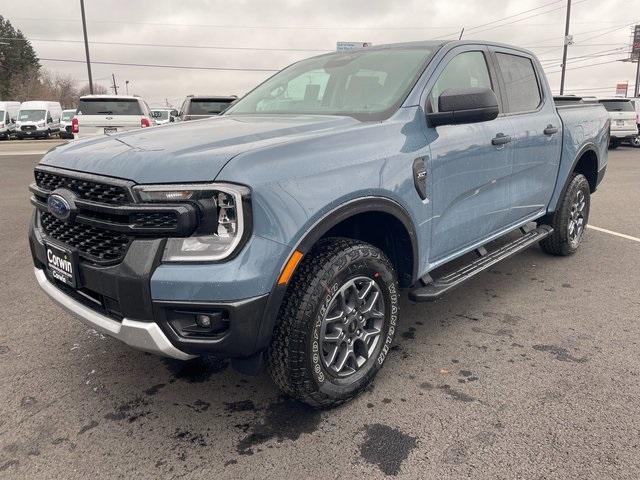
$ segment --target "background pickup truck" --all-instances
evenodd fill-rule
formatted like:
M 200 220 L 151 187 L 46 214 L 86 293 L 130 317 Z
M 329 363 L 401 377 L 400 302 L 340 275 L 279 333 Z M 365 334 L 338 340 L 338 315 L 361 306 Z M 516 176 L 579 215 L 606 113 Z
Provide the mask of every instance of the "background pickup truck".
M 137 348 L 185 360 L 203 354 L 231 356 L 233 365 L 244 372 L 258 371 L 264 362 L 281 390 L 316 407 L 332 406 L 350 399 L 368 384 L 384 362 L 398 327 L 400 288 L 415 302 L 433 300 L 499 261 L 537 242 L 552 255 L 570 255 L 580 246 L 589 216 L 590 198 L 603 177 L 607 162 L 610 117 L 600 104 L 556 107 L 539 62 L 531 52 L 510 46 L 472 41 L 398 44 L 319 56 L 294 64 L 264 82 L 219 117 L 81 141 L 55 148 L 36 166 L 31 201 L 36 208 L 29 234 L 37 281 L 54 300 L 92 326 Z

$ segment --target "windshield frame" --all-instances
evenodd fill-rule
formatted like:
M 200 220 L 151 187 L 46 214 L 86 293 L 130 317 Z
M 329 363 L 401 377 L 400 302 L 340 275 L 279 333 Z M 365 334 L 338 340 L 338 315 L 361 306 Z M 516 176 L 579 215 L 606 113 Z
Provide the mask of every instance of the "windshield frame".
M 305 61 L 344 54 L 346 52 L 333 52 L 308 58 L 295 62 L 272 75 L 259 84 L 236 102 L 220 115 L 229 116 L 290 116 L 294 115 L 329 116 L 350 117 L 360 121 L 382 121 L 388 119 L 400 109 L 416 86 L 434 57 L 445 43 L 436 43 L 430 44 L 408 44 L 398 44 L 391 47 L 367 47 L 365 53 L 380 51 L 408 50 L 412 49 L 425 51 L 425 55 L 421 65 L 419 65 L 414 76 L 395 102 L 386 109 L 378 112 L 343 112 L 335 113 L 305 112 L 287 113 L 265 112 L 235 112 L 236 108 L 252 93 L 281 74 Z M 353 53 L 362 51 L 359 49 Z

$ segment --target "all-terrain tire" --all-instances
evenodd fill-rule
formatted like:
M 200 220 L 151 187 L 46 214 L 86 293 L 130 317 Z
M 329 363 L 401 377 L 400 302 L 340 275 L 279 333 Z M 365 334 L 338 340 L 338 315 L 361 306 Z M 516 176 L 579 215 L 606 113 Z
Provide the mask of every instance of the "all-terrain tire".
M 267 355 L 267 367 L 274 381 L 284 393 L 317 408 L 333 407 L 351 399 L 367 387 L 383 364 L 395 335 L 399 313 L 397 276 L 393 266 L 381 250 L 367 243 L 343 238 L 328 238 L 320 241 L 302 260 L 289 284 Z M 321 326 L 337 291 L 350 281 L 363 276 L 374 281 L 381 294 L 384 305 L 384 318 L 376 345 L 366 362 L 353 373 L 345 378 L 338 376 L 325 365 L 323 358 Z
M 549 217 L 544 220 L 554 229 L 553 233 L 540 242 L 541 248 L 547 253 L 558 256 L 567 256 L 576 252 L 581 243 L 587 226 L 590 207 L 590 187 L 588 182 L 584 175 L 580 174 L 574 174 L 561 199 L 555 212 Z M 576 198 L 579 194 L 583 195 L 585 203 L 582 214 L 583 221 L 580 234 L 574 239 L 571 238 L 569 225 L 572 219 L 572 212 L 575 207 Z

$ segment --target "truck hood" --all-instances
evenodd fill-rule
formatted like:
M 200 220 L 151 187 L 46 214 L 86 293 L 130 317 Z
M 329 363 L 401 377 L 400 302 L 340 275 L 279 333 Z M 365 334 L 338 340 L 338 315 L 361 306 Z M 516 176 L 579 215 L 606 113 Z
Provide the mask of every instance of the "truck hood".
M 244 115 L 240 116 L 223 116 L 131 131 L 111 136 L 102 136 L 73 142 L 57 147 L 45 155 L 40 164 L 126 179 L 139 183 L 156 183 L 209 181 L 214 180 L 226 163 L 238 154 L 276 144 L 296 140 L 302 137 L 329 134 L 362 124 L 351 117 L 322 116 Z

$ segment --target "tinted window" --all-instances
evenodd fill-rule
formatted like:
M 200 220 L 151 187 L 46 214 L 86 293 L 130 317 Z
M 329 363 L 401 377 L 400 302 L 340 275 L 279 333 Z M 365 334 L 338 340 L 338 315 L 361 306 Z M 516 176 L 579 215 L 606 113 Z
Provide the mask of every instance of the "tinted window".
M 61 117 L 63 121 L 68 121 L 72 119 L 75 115 L 75 111 L 72 111 L 68 112 L 63 112 Z
M 455 88 L 483 87 L 492 88 L 484 53 L 475 51 L 462 53 L 453 58 L 447 65 L 440 75 L 431 91 L 430 98 L 431 111 L 438 112 L 438 98 L 443 91 L 448 89 Z
M 425 62 L 432 52 L 430 47 L 398 48 L 386 50 L 363 49 L 320 56 L 299 62 L 276 74 L 236 103 L 226 114 L 238 114 L 267 112 L 271 114 L 298 114 L 347 115 L 365 119 L 385 118 L 397 109 L 423 69 Z
M 613 100 L 611 101 L 601 100 L 600 103 L 602 103 L 607 111 L 627 111 L 634 112 L 634 107 L 631 101 L 617 101 Z
M 225 110 L 229 105 L 232 101 L 225 101 L 210 99 L 192 99 L 190 103 L 189 108 L 188 115 L 217 115 Z
M 142 115 L 142 113 L 139 102 L 135 99 L 80 99 L 78 109 L 78 114 L 87 115 Z
M 509 54 L 497 53 L 496 55 L 499 67 L 505 82 L 505 90 L 508 104 L 507 111 L 513 113 L 531 111 L 537 109 L 541 102 L 540 90 L 532 61 L 528 58 Z

